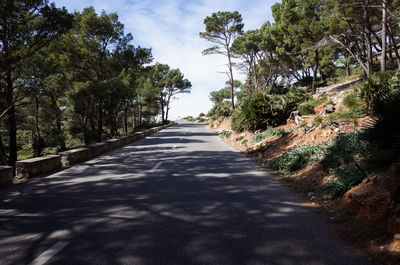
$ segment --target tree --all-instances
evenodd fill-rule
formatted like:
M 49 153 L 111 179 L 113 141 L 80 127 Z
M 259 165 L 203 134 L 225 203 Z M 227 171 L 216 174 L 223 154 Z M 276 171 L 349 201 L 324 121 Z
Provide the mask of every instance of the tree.
M 243 34 L 243 29 L 244 25 L 242 22 L 242 17 L 237 11 L 233 12 L 222 12 L 220 11 L 209 16 L 204 19 L 204 23 L 206 27 L 206 31 L 199 33 L 200 37 L 205 39 L 215 44 L 215 45 L 203 51 L 203 55 L 216 54 L 220 54 L 226 56 L 228 59 L 228 75 L 230 80 L 231 88 L 232 109 L 236 108 L 235 107 L 234 98 L 234 84 L 232 55 L 231 48 L 233 41 L 234 43 L 235 38 Z
M 8 164 L 13 166 L 17 160 L 17 127 L 14 90 L 14 83 L 18 78 L 16 69 L 22 66 L 25 61 L 42 48 L 58 37 L 65 33 L 72 26 L 72 16 L 64 9 L 57 9 L 54 4 L 48 5 L 48 0 L 35 0 L 29 1 L 11 0 L 1 1 L 0 8 L 0 78 L 3 79 L 5 84 L 4 93 L 6 100 L 5 109 L 2 111 L 7 115 L 7 120 L 9 139 L 9 149 Z
M 248 78 L 249 83 L 248 86 L 250 96 L 253 92 L 252 86 L 253 87 L 255 93 L 259 92 L 259 82 L 260 84 L 259 75 L 259 62 L 262 58 L 262 52 L 260 49 L 260 44 L 262 40 L 262 34 L 261 30 L 251 30 L 246 32 L 241 36 L 235 39 L 232 46 L 232 52 L 240 56 L 244 62 L 239 64 L 239 68 L 244 69 L 245 72 Z
M 323 41 L 325 29 L 321 19 L 319 10 L 322 8 L 322 4 L 320 0 L 284 0 L 279 4 L 275 4 L 273 13 L 276 23 L 284 37 L 286 42 L 291 43 L 295 43 L 297 42 L 305 56 L 305 60 L 313 64 L 313 72 L 312 93 L 316 94 L 317 79 L 320 63 L 320 49 L 323 44 L 322 39 Z

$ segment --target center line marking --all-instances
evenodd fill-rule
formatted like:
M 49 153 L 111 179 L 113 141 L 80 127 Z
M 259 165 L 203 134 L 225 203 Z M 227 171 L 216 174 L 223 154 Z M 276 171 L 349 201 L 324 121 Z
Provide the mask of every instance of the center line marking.
M 150 170 L 148 171 L 150 172 L 154 172 L 160 167 L 163 162 L 159 162 Z
M 52 246 L 47 250 L 44 252 L 29 264 L 30 265 L 42 265 L 44 264 L 66 246 L 69 242 L 63 241 L 59 241 L 61 242 L 58 242 Z

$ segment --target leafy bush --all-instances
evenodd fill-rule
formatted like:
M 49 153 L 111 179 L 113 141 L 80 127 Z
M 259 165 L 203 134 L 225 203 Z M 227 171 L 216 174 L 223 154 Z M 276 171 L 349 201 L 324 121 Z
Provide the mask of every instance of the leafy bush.
M 307 165 L 310 161 L 317 160 L 318 156 L 323 154 L 324 152 L 323 148 L 319 146 L 302 146 L 290 150 L 286 152 L 281 156 L 271 160 L 270 165 L 271 169 L 275 171 L 283 171 L 281 170 L 293 172 L 303 168 Z
M 374 100 L 375 100 L 384 94 L 391 90 L 400 88 L 400 72 L 395 73 L 389 71 L 382 73 L 375 73 L 369 76 L 367 80 L 360 88 L 359 92 L 361 97 L 365 102 L 369 109 Z
M 232 132 L 230 131 L 224 130 L 218 135 L 222 138 L 230 138 L 232 134 Z
M 301 115 L 309 115 L 314 113 L 314 108 L 322 104 L 327 103 L 327 96 L 325 95 L 323 96 L 322 96 L 317 99 L 311 99 L 299 105 L 298 110 Z
M 400 111 L 400 90 L 393 90 L 375 99 L 371 106 L 371 113 L 372 119 L 367 127 L 360 135 L 361 139 L 373 145 L 373 150 L 371 151 L 371 155 L 365 157 L 365 164 L 369 173 L 376 174 L 381 174 L 389 170 L 394 165 L 398 175 L 400 178 L 400 128 L 398 118 Z
M 330 174 L 334 175 L 334 179 L 330 181 L 324 185 L 323 190 L 327 193 L 331 194 L 335 198 L 343 195 L 347 191 L 353 187 L 361 183 L 366 176 L 357 168 L 352 166 L 346 166 L 343 168 L 330 169 Z
M 323 118 L 320 116 L 319 116 L 315 118 L 313 122 L 315 125 L 315 126 L 319 126 L 323 121 Z
M 307 126 L 309 124 L 305 121 L 303 121 L 303 122 L 292 130 L 292 132 L 295 132 L 300 129 Z
M 252 137 L 252 141 L 255 142 L 260 142 L 268 138 L 277 137 L 281 137 L 287 134 L 287 133 L 285 130 L 281 129 L 276 129 L 272 127 L 269 126 L 267 130 L 263 133 L 257 134 Z
M 236 109 L 232 116 L 231 123 L 232 121 L 232 128 L 236 131 L 242 131 L 246 129 L 254 131 L 260 129 L 264 129 L 268 126 L 277 126 L 284 123 L 287 119 L 292 111 L 296 110 L 299 104 L 310 98 L 308 94 L 305 91 L 300 89 L 293 89 L 284 95 L 272 95 L 260 93 L 255 94 L 249 99 L 244 101 L 239 108 Z
M 238 141 L 242 141 L 244 138 L 244 136 L 240 136 L 236 138 L 237 143 Z
M 232 106 L 230 101 L 224 101 L 216 105 L 207 113 L 207 116 L 216 119 L 222 117 L 227 117 L 231 116 L 232 112 Z

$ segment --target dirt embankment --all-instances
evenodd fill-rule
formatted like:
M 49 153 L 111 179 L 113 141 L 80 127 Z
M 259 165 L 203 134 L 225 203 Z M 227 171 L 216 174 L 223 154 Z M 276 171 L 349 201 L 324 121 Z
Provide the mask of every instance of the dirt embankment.
M 292 188 L 300 197 L 309 202 L 310 206 L 315 207 L 332 226 L 342 238 L 349 242 L 358 250 L 378 264 L 400 264 L 400 203 L 399 180 L 389 174 L 384 176 L 367 178 L 360 184 L 354 187 L 339 198 L 334 198 L 324 192 L 324 186 L 334 177 L 323 168 L 320 162 L 316 160 L 290 175 L 274 174 L 286 185 Z M 293 121 L 274 129 L 287 132 L 282 136 L 270 137 L 256 141 L 255 137 L 266 132 L 245 132 L 237 133 L 231 130 L 230 120 L 226 119 L 213 122 L 211 130 L 222 137 L 225 142 L 244 153 L 257 162 L 268 171 L 273 172 L 270 168 L 270 160 L 275 158 L 294 148 L 304 146 L 329 146 L 340 133 L 350 133 L 361 128 L 369 118 L 363 117 L 356 120 L 341 120 L 332 124 L 316 123 L 316 117 L 325 116 L 324 109 L 327 104 L 321 104 L 314 109 L 315 114 L 302 117 L 304 119 L 297 124 Z M 342 103 L 346 92 L 344 91 L 330 97 L 335 106 L 335 111 L 340 111 L 344 108 Z

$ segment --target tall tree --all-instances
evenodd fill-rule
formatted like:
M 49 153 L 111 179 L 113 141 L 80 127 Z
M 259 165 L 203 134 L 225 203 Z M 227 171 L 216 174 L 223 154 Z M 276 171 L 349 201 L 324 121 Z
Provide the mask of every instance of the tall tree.
M 29 1 L 13 0 L 5 0 L 0 3 L 0 76 L 4 81 L 5 85 L 4 92 L 6 100 L 5 112 L 7 117 L 9 140 L 9 150 L 8 163 L 13 166 L 17 160 L 17 126 L 14 96 L 14 83 L 17 78 L 16 69 L 22 65 L 26 59 L 30 57 L 53 40 L 67 31 L 72 26 L 72 16 L 64 9 L 57 9 L 54 4 L 49 5 L 47 0 L 33 0 Z
M 243 29 L 244 25 L 242 22 L 242 17 L 237 11 L 233 12 L 220 11 L 209 16 L 204 19 L 204 23 L 206 27 L 205 32 L 199 32 L 200 37 L 205 39 L 215 44 L 215 45 L 203 51 L 203 55 L 215 54 L 219 54 L 227 56 L 228 61 L 228 75 L 230 80 L 231 90 L 232 109 L 236 108 L 235 107 L 234 92 L 234 84 L 232 54 L 231 48 L 235 38 L 243 34 Z
M 284 0 L 279 4 L 275 4 L 273 12 L 276 23 L 284 37 L 286 42 L 293 43 L 297 42 L 304 54 L 305 60 L 311 62 L 313 66 L 313 72 L 312 93 L 316 94 L 317 79 L 320 63 L 320 50 L 323 43 L 322 41 L 324 37 L 325 29 L 324 25 L 321 20 L 320 13 L 320 9 L 322 8 L 322 4 L 320 0 Z

